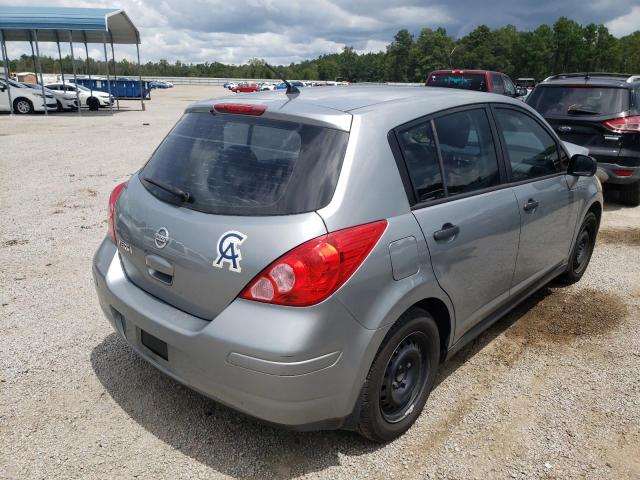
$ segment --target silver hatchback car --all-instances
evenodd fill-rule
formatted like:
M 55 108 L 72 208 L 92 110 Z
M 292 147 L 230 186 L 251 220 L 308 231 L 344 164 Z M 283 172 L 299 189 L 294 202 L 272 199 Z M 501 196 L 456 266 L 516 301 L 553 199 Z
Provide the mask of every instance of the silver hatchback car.
M 109 233 L 94 256 L 93 272 L 100 304 L 113 327 L 139 355 L 168 375 L 211 398 L 265 421 L 301 429 L 352 428 L 374 441 L 389 441 L 406 431 L 421 413 L 432 387 L 438 366 L 482 331 L 553 278 L 572 283 L 580 279 L 588 265 L 598 231 L 603 199 L 594 161 L 582 147 L 562 143 L 541 116 L 521 102 L 497 95 L 437 88 L 382 87 L 312 88 L 296 94 L 275 91 L 193 103 L 145 164 L 128 182 L 115 187 L 109 200 Z

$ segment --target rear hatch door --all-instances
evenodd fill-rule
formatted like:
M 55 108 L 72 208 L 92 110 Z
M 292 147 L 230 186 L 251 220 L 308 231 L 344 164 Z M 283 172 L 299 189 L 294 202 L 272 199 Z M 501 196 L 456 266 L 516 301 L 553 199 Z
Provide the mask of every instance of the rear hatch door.
M 168 303 L 201 318 L 212 319 L 237 297 L 254 276 L 274 260 L 301 243 L 327 232 L 324 223 L 315 210 L 327 205 L 333 194 L 348 140 L 348 132 L 326 127 L 250 116 L 193 112 L 185 115 L 162 143 L 142 170 L 131 179 L 119 199 L 116 210 L 116 234 L 123 267 L 129 279 L 139 287 Z

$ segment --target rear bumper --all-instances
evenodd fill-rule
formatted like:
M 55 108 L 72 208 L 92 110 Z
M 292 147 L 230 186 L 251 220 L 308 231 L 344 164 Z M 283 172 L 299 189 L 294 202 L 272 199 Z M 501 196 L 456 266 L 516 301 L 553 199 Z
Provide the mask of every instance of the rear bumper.
M 640 181 L 640 167 L 623 166 L 612 163 L 606 163 L 598 162 L 598 168 L 604 171 L 607 177 L 606 182 L 608 184 L 616 184 L 625 185 Z M 617 170 L 631 171 L 633 173 L 629 176 L 621 176 L 616 173 Z
M 133 348 L 138 354 L 164 373 L 211 398 L 238 410 L 271 423 L 306 429 L 341 427 L 352 411 L 361 387 L 360 366 L 365 351 L 376 333 L 361 326 L 336 299 L 330 299 L 314 307 L 292 309 L 236 299 L 212 321 L 202 319 L 175 308 L 150 295 L 130 282 L 123 271 L 116 246 L 106 238 L 94 256 L 93 273 L 100 304 L 111 325 Z M 167 360 L 148 349 L 140 342 L 142 330 L 167 343 Z

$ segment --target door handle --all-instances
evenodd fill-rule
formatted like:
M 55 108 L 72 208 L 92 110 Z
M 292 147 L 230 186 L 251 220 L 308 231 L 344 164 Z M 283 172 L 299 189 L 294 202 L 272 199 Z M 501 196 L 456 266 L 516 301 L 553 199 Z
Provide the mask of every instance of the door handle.
M 539 206 L 539 202 L 532 199 L 529 199 L 525 204 L 523 208 L 526 213 L 530 213 L 534 211 Z
M 458 234 L 460 230 L 458 226 L 448 222 L 442 225 L 442 229 L 434 232 L 433 236 L 436 241 L 447 241 L 452 239 Z

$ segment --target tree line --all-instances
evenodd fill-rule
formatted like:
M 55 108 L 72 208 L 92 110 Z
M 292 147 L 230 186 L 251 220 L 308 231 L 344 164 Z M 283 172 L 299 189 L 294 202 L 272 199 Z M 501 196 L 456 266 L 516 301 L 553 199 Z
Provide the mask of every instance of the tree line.
M 553 73 L 582 71 L 591 72 L 598 71 L 640 73 L 640 30 L 620 38 L 613 37 L 605 25 L 592 23 L 585 26 L 562 16 L 552 25 L 542 25 L 531 31 L 520 31 L 511 24 L 494 30 L 482 24 L 463 37 L 455 39 L 443 28 L 424 28 L 415 36 L 405 29 L 398 31 L 384 52 L 358 54 L 352 46 L 344 46 L 341 53 L 327 54 L 314 59 L 277 67 L 287 78 L 305 80 L 333 80 L 340 78 L 353 82 L 424 82 L 429 72 L 438 68 L 483 69 L 501 71 L 513 77 L 533 77 L 540 80 Z M 229 65 L 214 61 L 201 63 L 170 62 L 163 60 L 141 64 L 141 74 L 145 76 L 165 76 L 241 78 L 274 78 L 272 72 L 265 67 L 263 60 L 255 58 L 242 65 Z M 76 69 L 79 74 L 106 74 L 105 61 L 75 58 Z M 27 54 L 10 61 L 10 70 L 14 72 L 34 70 L 33 58 Z M 117 76 L 134 76 L 138 74 L 138 65 L 123 58 L 115 63 Z M 60 64 L 57 58 L 40 57 L 44 73 L 60 73 Z M 72 71 L 71 57 L 63 57 L 62 67 L 66 74 Z M 110 74 L 114 71 L 113 62 L 109 62 Z

